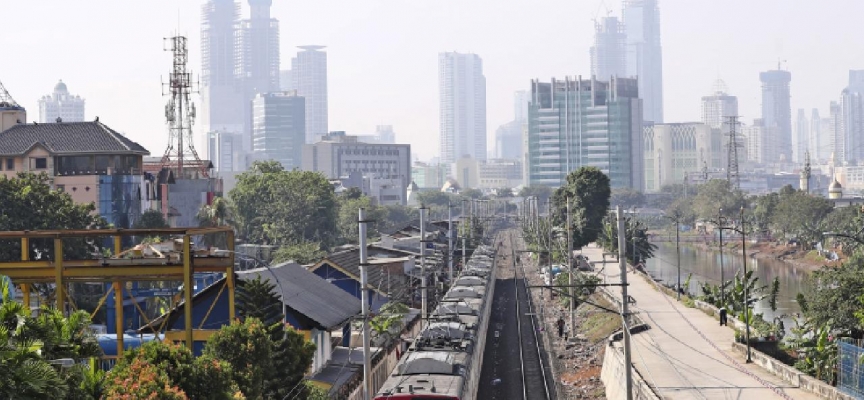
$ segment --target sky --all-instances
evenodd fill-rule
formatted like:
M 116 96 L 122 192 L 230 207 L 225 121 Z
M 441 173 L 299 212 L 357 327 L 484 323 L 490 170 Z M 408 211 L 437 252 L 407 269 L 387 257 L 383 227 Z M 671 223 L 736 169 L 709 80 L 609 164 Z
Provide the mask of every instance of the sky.
M 483 60 L 487 86 L 487 131 L 491 148 L 496 128 L 513 119 L 513 92 L 530 88 L 530 80 L 577 76 L 590 77 L 589 49 L 593 40 L 593 20 L 608 15 L 621 16 L 622 1 L 603 0 L 273 0 L 272 16 L 280 20 L 282 69 L 287 69 L 297 46 L 314 44 L 328 46 L 329 130 L 343 130 L 350 134 L 371 134 L 379 124 L 393 125 L 398 142 L 412 144 L 412 151 L 421 160 L 436 156 L 438 151 L 438 52 L 450 51 L 477 53 Z M 161 83 L 168 77 L 171 55 L 163 50 L 163 38 L 179 33 L 190 38 L 190 67 L 197 76 L 200 72 L 200 29 L 202 0 L 151 0 L 144 2 L 109 0 L 0 0 L 5 35 L 0 41 L 0 80 L 17 102 L 27 108 L 30 122 L 38 119 L 38 98 L 50 94 L 59 78 L 66 82 L 71 93 L 87 99 L 86 119 L 96 118 L 146 147 L 154 155 L 162 155 L 168 142 Z M 739 97 L 739 113 L 746 124 L 760 115 L 761 96 L 758 72 L 777 68 L 779 62 L 792 73 L 792 119 L 800 108 L 818 108 L 823 116 L 848 82 L 848 69 L 864 69 L 864 38 L 861 34 L 859 17 L 864 11 L 864 0 L 791 1 L 787 0 L 659 0 L 663 51 L 664 109 L 666 122 L 699 121 L 701 96 L 709 94 L 717 77 L 724 80 L 731 94 Z M 248 18 L 248 7 L 244 0 L 241 15 Z M 200 96 L 192 99 L 200 106 Z

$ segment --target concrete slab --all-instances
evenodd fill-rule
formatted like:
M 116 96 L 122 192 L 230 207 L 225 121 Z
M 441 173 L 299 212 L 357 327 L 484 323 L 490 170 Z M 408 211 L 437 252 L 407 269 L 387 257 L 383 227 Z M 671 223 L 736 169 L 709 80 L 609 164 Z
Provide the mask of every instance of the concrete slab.
M 734 330 L 719 325 L 718 321 L 696 309 L 687 307 L 659 291 L 641 275 L 630 270 L 628 274 L 628 295 L 637 301 L 630 309 L 645 323 L 652 325 L 650 330 L 632 336 L 632 361 L 637 369 L 663 399 L 820 399 L 817 395 L 791 385 L 754 364 L 746 364 L 744 359 L 732 350 Z M 582 253 L 588 256 L 590 261 L 595 262 L 595 272 L 609 283 L 620 282 L 620 270 L 616 260 L 602 264 L 602 248 L 592 246 L 583 249 Z M 619 288 L 607 287 L 608 291 L 620 301 L 621 293 Z M 776 387 L 776 391 L 762 382 L 767 382 Z M 730 361 L 725 355 L 730 355 L 735 362 Z

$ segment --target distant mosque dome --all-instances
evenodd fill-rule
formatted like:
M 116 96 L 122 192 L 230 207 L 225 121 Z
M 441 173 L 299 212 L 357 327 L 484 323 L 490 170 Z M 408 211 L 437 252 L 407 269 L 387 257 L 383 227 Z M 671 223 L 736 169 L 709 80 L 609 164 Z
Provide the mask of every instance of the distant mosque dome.
M 61 80 L 55 85 L 54 90 L 54 92 L 63 93 L 68 93 L 68 90 L 66 84 Z
M 829 192 L 829 199 L 838 199 L 842 197 L 842 186 L 836 178 L 836 175 L 829 187 L 828 194 Z

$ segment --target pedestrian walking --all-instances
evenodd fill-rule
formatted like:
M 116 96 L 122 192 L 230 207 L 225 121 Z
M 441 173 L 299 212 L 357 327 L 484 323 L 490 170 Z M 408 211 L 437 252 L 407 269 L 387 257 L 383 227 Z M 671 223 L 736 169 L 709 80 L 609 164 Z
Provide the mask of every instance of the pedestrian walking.
M 565 322 L 563 318 L 559 317 L 559 318 L 556 323 L 557 325 L 559 338 L 562 338 L 564 335 Z
M 727 326 L 727 310 L 725 307 L 721 307 L 719 312 L 720 314 L 720 325 L 723 326 Z

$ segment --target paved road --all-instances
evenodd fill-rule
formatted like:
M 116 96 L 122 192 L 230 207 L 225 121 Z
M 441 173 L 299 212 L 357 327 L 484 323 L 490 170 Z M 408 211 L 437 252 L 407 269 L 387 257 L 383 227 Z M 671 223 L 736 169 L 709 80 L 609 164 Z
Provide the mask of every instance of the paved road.
M 550 398 L 546 393 L 546 387 L 554 391 L 552 379 L 549 375 L 548 360 L 538 354 L 534 325 L 532 323 L 533 316 L 529 311 L 528 299 L 524 281 L 521 274 L 516 275 L 509 240 L 504 240 L 505 245 L 498 253 L 504 257 L 499 260 L 495 291 L 488 331 L 482 371 L 477 395 L 477 399 L 498 399 L 502 400 L 521 399 L 555 399 L 553 394 Z
M 744 364 L 744 358 L 731 350 L 735 331 L 726 327 L 721 327 L 717 321 L 696 309 L 688 308 L 656 290 L 650 282 L 631 271 L 628 272 L 629 294 L 637 303 L 630 309 L 652 328 L 645 332 L 633 335 L 632 343 L 633 351 L 632 360 L 638 371 L 664 399 L 778 399 L 784 398 L 759 382 L 754 375 L 776 386 L 789 397 L 795 399 L 820 399 L 815 395 L 791 385 L 753 364 Z M 596 265 L 599 275 L 604 276 L 611 283 L 620 281 L 618 262 L 608 262 L 603 269 L 601 262 Z M 589 246 L 582 251 L 592 261 L 602 261 L 602 249 Z M 744 371 L 727 359 L 722 353 L 731 354 Z M 608 288 L 620 300 L 620 288 Z

